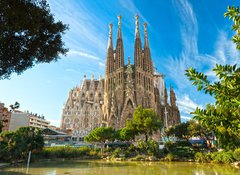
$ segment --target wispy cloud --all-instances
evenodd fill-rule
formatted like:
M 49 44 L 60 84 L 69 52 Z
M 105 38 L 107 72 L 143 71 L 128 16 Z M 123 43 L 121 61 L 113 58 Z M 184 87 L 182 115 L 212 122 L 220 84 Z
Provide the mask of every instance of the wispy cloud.
M 190 112 L 193 112 L 197 107 L 202 109 L 203 107 L 203 106 L 198 104 L 192 100 L 190 99 L 189 95 L 186 94 L 184 95 L 183 96 L 179 98 L 177 103 L 179 107 L 180 111 L 186 114 L 190 114 Z
M 193 118 L 186 116 L 181 116 L 181 119 L 187 120 L 191 120 Z
M 148 23 L 149 27 L 150 26 L 149 22 L 147 20 L 135 5 L 131 0 L 120 0 L 120 3 L 122 6 L 123 7 L 129 11 L 133 17 L 137 14 L 140 16 L 140 19 L 143 19 L 144 22 Z
M 100 62 L 98 62 L 99 66 L 104 67 L 106 65 L 104 63 Z
M 104 26 L 103 22 L 96 15 L 91 12 L 91 10 L 85 7 L 83 2 L 79 1 L 75 2 L 73 1 L 72 0 L 70 4 L 68 1 L 64 1 L 50 0 L 49 3 L 51 7 L 51 11 L 56 14 L 57 14 L 56 18 L 59 20 L 63 21 L 64 23 L 69 24 L 70 29 L 67 33 L 65 37 L 65 40 L 67 47 L 74 48 L 76 48 L 75 49 L 80 47 L 85 49 L 91 47 L 92 44 L 92 49 L 96 48 L 100 50 L 102 49 L 106 49 L 106 44 L 102 41 L 107 41 L 107 39 L 104 35 L 98 34 L 104 32 L 99 32 L 99 30 L 104 30 L 96 26 Z M 77 8 L 78 10 L 75 9 Z
M 70 50 L 68 53 L 68 55 L 74 55 L 88 58 L 94 60 L 100 60 L 100 58 L 96 56 L 86 52 L 82 51 L 74 50 Z
M 83 73 L 74 69 L 65 69 L 66 72 L 69 72 L 78 74 L 82 74 Z
M 174 81 L 178 88 L 177 94 L 183 94 L 186 90 L 190 93 L 192 93 L 190 99 L 195 98 L 199 98 L 193 93 L 196 88 L 191 85 L 191 83 L 184 74 L 186 69 L 190 67 L 194 67 L 199 71 L 204 72 L 213 80 L 217 80 L 212 70 L 216 63 L 219 64 L 235 64 L 239 62 L 240 53 L 236 50 L 235 46 L 229 38 L 225 31 L 219 31 L 215 44 L 214 51 L 211 53 L 199 53 L 198 44 L 198 23 L 196 15 L 190 3 L 186 0 L 180 0 L 178 1 L 172 1 L 174 6 L 177 10 L 179 16 L 180 22 L 180 29 L 182 45 L 182 51 L 178 56 L 174 56 L 170 55 L 166 64 L 165 63 L 165 67 L 171 79 Z M 184 107 L 183 110 L 187 110 Z

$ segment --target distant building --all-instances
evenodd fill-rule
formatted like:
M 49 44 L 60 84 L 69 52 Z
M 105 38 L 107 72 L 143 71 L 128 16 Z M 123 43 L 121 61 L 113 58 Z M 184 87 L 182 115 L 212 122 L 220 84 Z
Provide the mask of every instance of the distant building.
M 121 26 L 121 16 L 118 17 L 117 37 L 116 46 L 114 49 L 113 42 L 112 29 L 113 25 L 109 24 L 109 36 L 106 57 L 106 64 L 104 81 L 102 78 L 98 80 L 84 78 L 82 85 L 71 90 L 66 103 L 63 108 L 61 129 L 69 129 L 73 131 L 73 136 L 82 137 L 88 134 L 93 128 L 100 126 L 110 126 L 116 129 L 125 127 L 127 119 L 132 119 L 135 108 L 140 105 L 144 108 L 150 108 L 154 109 L 158 116 L 164 123 L 164 127 L 175 125 L 180 123 L 180 115 L 179 110 L 176 104 L 176 97 L 172 86 L 170 89 L 170 99 L 168 103 L 168 94 L 163 75 L 160 74 L 155 71 L 153 65 L 148 37 L 147 24 L 144 22 L 144 35 L 143 46 L 141 41 L 138 17 L 136 15 L 136 22 L 134 46 L 134 64 L 131 64 L 129 57 L 127 65 L 124 62 L 124 51 Z
M 10 131 L 14 131 L 21 127 L 30 126 L 43 129 L 44 128 L 48 128 L 50 124 L 50 122 L 46 120 L 43 116 L 38 116 L 37 114 L 33 114 L 28 112 L 16 111 L 15 110 L 12 114 L 10 122 L 9 129 Z
M 0 102 L 0 122 L 1 122 L 3 126 L 2 131 L 7 131 L 9 130 L 9 126 L 11 117 L 11 112 L 7 110 L 9 109 L 7 108 L 3 105 L 5 104 Z

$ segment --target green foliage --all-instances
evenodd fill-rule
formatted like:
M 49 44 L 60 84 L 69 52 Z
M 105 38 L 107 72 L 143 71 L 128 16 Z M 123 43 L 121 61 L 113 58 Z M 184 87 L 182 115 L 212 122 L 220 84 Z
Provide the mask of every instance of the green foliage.
M 117 131 L 118 135 L 117 138 L 122 141 L 129 141 L 134 139 L 135 137 L 135 133 L 133 129 L 125 127 L 126 128 L 123 128 Z
M 232 26 L 232 30 L 236 31 L 236 34 L 232 37 L 232 41 L 236 44 L 238 50 L 239 49 L 240 51 L 240 9 L 239 7 L 231 6 L 233 7 L 229 6 L 228 6 L 227 10 L 228 10 L 225 14 L 224 12 L 224 17 L 229 17 L 229 19 L 233 20 L 234 24 Z
M 212 161 L 213 154 L 211 153 L 206 153 L 199 152 L 195 153 L 195 157 L 194 155 L 195 161 L 203 163 L 208 163 Z
M 138 155 L 130 160 L 135 161 L 140 161 L 145 160 L 146 156 L 142 155 Z
M 165 160 L 170 162 L 174 160 L 175 156 L 171 153 L 168 153 L 164 159 Z
M 144 154 L 151 155 L 159 156 L 159 155 L 160 152 L 159 147 L 157 142 L 151 139 L 150 138 L 147 142 L 140 140 L 138 141 L 137 145 L 137 149 L 140 154 Z
M 207 77 L 207 76 L 202 73 L 198 72 L 193 68 L 186 70 L 186 74 L 193 85 L 195 85 L 199 91 L 202 90 L 206 93 L 213 95 L 216 101 L 215 104 L 207 104 L 205 109 L 201 109 L 197 108 L 192 114 L 194 114 L 194 118 L 198 120 L 201 124 L 210 130 L 213 131 L 218 138 L 220 142 L 220 147 L 228 149 L 234 149 L 240 146 L 240 123 L 239 125 L 240 117 L 240 68 L 236 65 L 219 65 L 217 64 L 213 70 L 218 78 L 218 81 L 214 82 L 210 82 Z M 233 42 L 237 45 L 237 49 L 240 50 L 240 11 L 239 7 L 233 7 L 228 6 L 228 11 L 223 15 L 234 21 L 234 23 L 232 26 L 232 30 L 236 31 L 236 34 L 232 37 Z
M 55 159 L 56 158 L 98 158 L 99 156 L 99 150 L 93 149 L 91 149 L 87 147 L 79 147 L 79 148 L 67 146 L 66 147 L 62 146 L 60 147 L 45 147 L 38 155 L 39 158 Z
M 217 152 L 213 154 L 213 162 L 216 163 L 231 163 L 235 161 L 233 160 L 235 160 L 233 156 L 233 152 L 231 151 L 219 151 L 221 152 Z
M 93 142 L 99 142 L 104 143 L 108 140 L 112 140 L 111 141 L 115 140 L 115 130 L 111 127 L 98 127 L 100 128 L 95 128 L 89 135 L 84 138 L 85 141 L 88 142 L 92 143 Z
M 121 152 L 121 149 L 120 148 L 116 148 L 113 152 L 112 156 L 115 158 L 118 158 Z
M 163 124 L 162 122 L 152 108 L 147 108 L 145 109 L 140 106 L 138 106 L 135 110 L 134 112 L 132 121 L 128 121 L 127 124 L 127 128 L 131 129 L 137 134 L 144 134 L 145 136 L 145 141 L 149 140 L 148 139 L 148 136 L 152 135 L 154 131 L 156 131 L 162 128 Z
M 216 66 L 213 70 L 219 78 L 219 81 L 211 83 L 203 78 L 207 76 L 202 76 L 192 68 L 186 71 L 186 75 L 192 80 L 194 85 L 198 86 L 198 90 L 203 90 L 211 95 L 214 95 L 216 101 L 214 105 L 208 104 L 205 109 L 201 109 L 197 108 L 192 114 L 194 114 L 194 118 L 201 124 L 210 130 L 214 131 L 215 135 L 219 138 L 220 144 L 223 148 L 227 148 L 229 149 L 238 147 L 240 144 L 240 123 L 239 125 L 240 117 L 240 107 L 239 109 L 240 101 L 240 78 L 239 80 L 240 72 L 240 68 L 235 65 L 233 66 L 228 65 L 224 66 L 220 65 L 216 65 Z M 205 83 L 203 84 L 199 83 L 201 79 Z
M 240 161 L 240 148 L 239 148 L 235 150 L 233 154 L 234 158 L 236 161 Z
M 195 120 L 191 120 L 184 123 L 181 123 L 174 126 L 170 127 L 166 129 L 165 133 L 167 137 L 173 136 L 179 139 L 184 139 L 188 140 L 189 138 L 195 136 L 193 137 L 207 138 L 212 135 L 208 128 L 205 127 L 199 123 L 198 124 Z
M 164 149 L 166 153 L 170 153 L 173 154 L 175 159 L 181 159 L 179 160 L 189 159 L 193 159 L 194 157 L 195 152 L 190 146 L 189 142 L 185 141 L 181 141 L 177 142 L 168 142 L 165 144 L 165 148 Z
M 27 156 L 29 151 L 32 151 L 33 154 L 37 153 L 41 151 L 44 145 L 43 137 L 40 130 L 36 128 L 30 127 L 21 127 L 23 128 L 19 128 L 16 132 L 4 132 L 0 134 L 0 159 L 2 155 L 2 160 L 13 161 L 20 159 L 25 159 Z
M 55 22 L 54 17 L 50 12 L 49 6 L 46 0 L 36 0 L 32 1 L 28 0 L 1 0 L 0 3 L 1 14 L 0 15 L 0 21 L 1 25 L 0 30 L 0 56 L 1 60 L 0 65 L 0 79 L 9 78 L 12 73 L 20 74 L 27 69 L 32 67 L 36 64 L 41 63 L 48 63 L 59 59 L 59 54 L 66 54 L 67 50 L 64 46 L 62 39 L 62 35 L 69 27 L 61 22 L 62 21 Z

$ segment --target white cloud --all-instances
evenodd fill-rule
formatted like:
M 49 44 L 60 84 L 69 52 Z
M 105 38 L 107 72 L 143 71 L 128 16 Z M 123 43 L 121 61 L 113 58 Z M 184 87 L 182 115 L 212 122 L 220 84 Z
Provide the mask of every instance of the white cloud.
M 65 69 L 66 72 L 72 72 L 77 74 L 81 74 L 83 73 L 74 69 Z
M 68 53 L 68 55 L 73 55 L 85 57 L 93 60 L 100 60 L 100 58 L 96 56 L 83 51 L 74 50 L 70 50 Z
M 90 9 L 89 9 L 84 6 L 84 2 L 79 1 L 77 2 L 73 2 L 73 0 L 70 4 L 68 1 L 62 1 L 52 0 L 48 2 L 50 3 L 51 11 L 55 14 L 56 14 L 55 18 L 62 21 L 66 24 L 69 24 L 69 31 L 67 31 L 65 36 L 64 37 L 66 44 L 67 47 L 70 47 L 70 49 L 75 48 L 83 47 L 85 49 L 94 46 L 93 48 L 101 50 L 106 49 L 106 44 L 102 41 L 107 41 L 107 36 L 101 34 L 100 30 L 104 30 L 101 28 L 97 26 L 104 26 L 103 22 L 96 15 L 92 13 Z
M 190 120 L 193 118 L 191 117 L 185 116 L 181 116 L 181 119 Z
M 137 14 L 138 15 L 139 15 L 141 19 L 143 19 L 144 22 L 148 23 L 149 27 L 150 25 L 149 23 L 143 15 L 135 5 L 132 1 L 128 0 L 120 0 L 120 3 L 122 6 L 123 7 L 129 11 L 133 17 Z
M 104 67 L 106 65 L 104 63 L 100 62 L 98 62 L 99 66 Z
M 203 106 L 196 103 L 190 99 L 189 95 L 186 95 L 185 93 L 185 95 L 179 98 L 177 103 L 181 112 L 187 114 L 191 114 L 189 113 L 194 111 L 195 111 L 195 110 L 197 107 L 202 109 L 203 107 Z

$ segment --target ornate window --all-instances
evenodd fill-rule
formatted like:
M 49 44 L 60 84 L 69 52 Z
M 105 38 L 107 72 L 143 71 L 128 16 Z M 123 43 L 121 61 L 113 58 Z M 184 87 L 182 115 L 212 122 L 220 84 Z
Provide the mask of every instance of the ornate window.
M 74 121 L 76 123 L 80 122 L 78 121 L 80 120 L 76 118 Z

